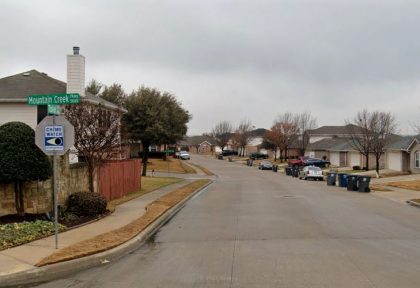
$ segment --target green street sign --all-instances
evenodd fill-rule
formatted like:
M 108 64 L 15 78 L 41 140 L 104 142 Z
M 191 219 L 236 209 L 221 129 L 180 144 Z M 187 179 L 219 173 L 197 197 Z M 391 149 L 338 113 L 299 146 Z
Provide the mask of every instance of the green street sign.
M 173 153 L 176 151 L 172 150 L 166 150 L 163 152 L 168 153 Z
M 80 95 L 77 93 L 71 93 L 67 94 L 58 94 L 36 95 L 31 95 L 27 97 L 27 104 L 30 105 L 60 105 L 79 104 L 80 102 Z
M 61 112 L 60 105 L 56 105 L 52 104 L 53 105 L 48 105 L 48 115 L 59 115 Z

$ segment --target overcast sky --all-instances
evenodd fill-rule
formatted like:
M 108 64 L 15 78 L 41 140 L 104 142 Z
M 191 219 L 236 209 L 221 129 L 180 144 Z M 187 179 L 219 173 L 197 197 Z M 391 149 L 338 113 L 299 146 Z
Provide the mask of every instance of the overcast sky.
M 411 124 L 420 120 L 420 1 L 389 0 L 336 0 L 312 1 L 214 0 L 86 1 L 0 0 L 0 78 L 32 69 L 36 69 L 66 82 L 66 54 L 72 54 L 72 46 L 81 46 L 81 52 L 86 58 L 86 81 L 94 78 L 105 84 L 120 83 L 129 92 L 142 85 L 151 86 L 173 93 L 193 115 L 188 134 L 192 135 L 210 131 L 216 122 L 226 119 L 237 125 L 241 119 L 249 118 L 256 127 L 269 128 L 278 114 L 286 112 L 310 111 L 318 120 L 318 125 L 341 125 L 363 108 L 391 111 L 397 117 L 401 133 L 411 133 Z

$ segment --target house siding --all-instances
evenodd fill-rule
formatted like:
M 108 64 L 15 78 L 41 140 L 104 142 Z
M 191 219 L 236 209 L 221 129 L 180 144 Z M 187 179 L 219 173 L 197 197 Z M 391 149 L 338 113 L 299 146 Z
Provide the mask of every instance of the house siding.
M 420 144 L 416 144 L 412 149 L 410 155 L 410 169 L 413 174 L 420 174 L 420 168 L 416 168 L 415 165 L 415 153 L 419 151 L 420 151 Z
M 327 151 L 314 151 L 315 155 L 315 158 L 323 159 L 325 156 L 329 161 L 330 157 L 330 153 Z
M 37 125 L 37 106 L 30 106 L 25 103 L 1 103 L 0 108 L 0 125 L 13 121 L 19 121 L 24 123 L 28 125 L 32 128 L 35 129 Z

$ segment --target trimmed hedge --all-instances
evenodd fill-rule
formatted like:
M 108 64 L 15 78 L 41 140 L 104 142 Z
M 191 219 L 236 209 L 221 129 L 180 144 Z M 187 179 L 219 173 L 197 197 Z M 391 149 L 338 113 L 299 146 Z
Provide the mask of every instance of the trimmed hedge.
M 107 202 L 105 198 L 100 194 L 96 193 L 84 192 L 78 192 L 70 195 L 67 200 L 67 211 L 74 214 L 78 216 L 94 216 L 103 214 L 106 212 Z

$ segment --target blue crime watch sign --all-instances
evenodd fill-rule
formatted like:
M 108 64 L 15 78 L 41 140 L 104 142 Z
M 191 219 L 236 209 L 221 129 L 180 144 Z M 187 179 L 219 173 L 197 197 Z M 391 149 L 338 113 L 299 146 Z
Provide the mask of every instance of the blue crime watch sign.
M 56 125 L 54 126 L 46 126 L 44 130 L 45 131 L 44 136 L 44 146 L 46 151 L 63 151 L 64 149 L 64 127 L 60 125 Z

